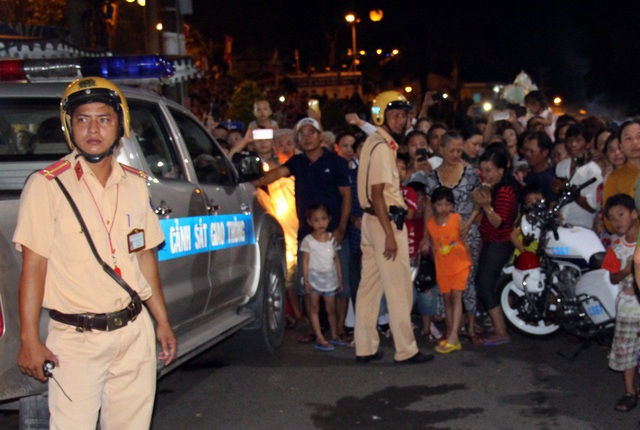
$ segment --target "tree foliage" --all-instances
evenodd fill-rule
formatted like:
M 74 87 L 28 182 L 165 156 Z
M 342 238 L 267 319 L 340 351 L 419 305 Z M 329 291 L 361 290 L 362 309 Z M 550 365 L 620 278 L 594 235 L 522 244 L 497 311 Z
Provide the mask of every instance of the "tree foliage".
M 246 124 L 254 120 L 253 109 L 253 103 L 257 100 L 263 97 L 263 94 L 255 81 L 244 81 L 238 86 L 237 86 L 231 99 L 230 106 L 226 116 L 241 121 Z
M 6 23 L 13 24 L 20 24 L 63 27 L 66 18 L 67 0 L 48 0 L 44 1 L 40 0 L 0 0 L 0 15 Z

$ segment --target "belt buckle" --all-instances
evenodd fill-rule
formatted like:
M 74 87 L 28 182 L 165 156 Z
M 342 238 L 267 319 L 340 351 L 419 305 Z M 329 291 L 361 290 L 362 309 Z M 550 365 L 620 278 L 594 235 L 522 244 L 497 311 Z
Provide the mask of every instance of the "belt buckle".
M 129 304 L 126 309 L 130 311 L 129 316 L 130 316 L 130 320 L 131 322 L 135 321 L 138 315 L 136 312 L 136 305 L 134 301 L 132 300 Z
M 96 314 L 90 313 L 82 313 L 84 314 L 79 314 L 79 319 L 80 317 L 83 324 L 81 325 L 76 326 L 76 331 L 81 333 L 86 332 L 92 332 L 93 319 L 95 315 Z

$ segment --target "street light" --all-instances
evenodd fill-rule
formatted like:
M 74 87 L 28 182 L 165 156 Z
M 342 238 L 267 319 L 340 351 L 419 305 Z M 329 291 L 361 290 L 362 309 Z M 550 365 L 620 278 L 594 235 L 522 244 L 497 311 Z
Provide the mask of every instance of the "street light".
M 357 70 L 357 61 L 356 38 L 356 23 L 359 21 L 353 13 L 348 13 L 350 14 L 345 15 L 345 20 L 351 25 L 352 29 L 352 51 L 353 59 L 351 67 L 352 72 Z

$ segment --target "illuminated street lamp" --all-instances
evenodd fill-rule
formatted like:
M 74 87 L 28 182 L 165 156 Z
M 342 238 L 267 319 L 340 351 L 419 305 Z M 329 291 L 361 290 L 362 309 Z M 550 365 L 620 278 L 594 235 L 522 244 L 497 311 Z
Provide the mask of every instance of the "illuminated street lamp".
M 372 22 L 379 22 L 383 17 L 383 11 L 380 9 L 375 9 L 370 11 L 369 16 Z
M 357 60 L 356 37 L 356 25 L 358 21 L 357 17 L 352 13 L 348 13 L 350 14 L 345 15 L 345 20 L 351 25 L 352 29 L 352 51 L 353 59 L 351 67 L 352 72 L 357 70 Z

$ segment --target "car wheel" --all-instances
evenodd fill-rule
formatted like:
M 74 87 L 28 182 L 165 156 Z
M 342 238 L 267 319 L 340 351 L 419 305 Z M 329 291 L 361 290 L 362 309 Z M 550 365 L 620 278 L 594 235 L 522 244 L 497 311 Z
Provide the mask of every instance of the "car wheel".
M 279 347 L 283 339 L 285 324 L 285 301 L 286 297 L 285 286 L 285 276 L 283 244 L 278 243 L 282 241 L 271 240 L 267 248 L 267 253 L 262 273 L 261 287 L 255 300 L 250 307 L 256 314 L 256 319 L 258 323 L 258 327 L 246 330 L 241 336 L 246 347 L 256 351 L 271 354 Z

